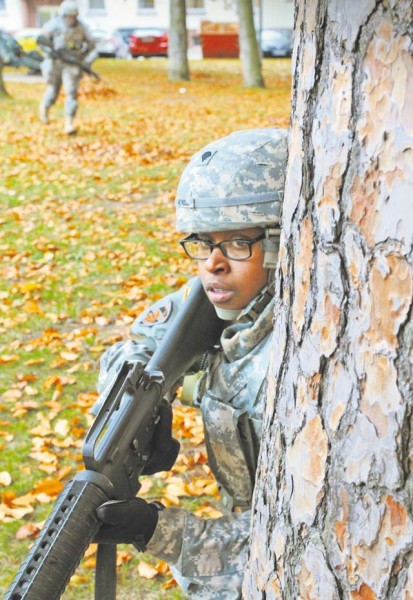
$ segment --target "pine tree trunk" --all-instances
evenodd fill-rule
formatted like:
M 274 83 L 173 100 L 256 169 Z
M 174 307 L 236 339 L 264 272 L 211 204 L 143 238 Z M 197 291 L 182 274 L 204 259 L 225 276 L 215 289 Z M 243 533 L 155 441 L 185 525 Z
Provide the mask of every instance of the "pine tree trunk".
M 181 80 L 186 81 L 190 79 L 187 52 L 187 46 L 186 7 L 186 0 L 170 0 L 170 29 L 169 33 L 168 64 L 168 74 L 170 80 Z
M 239 33 L 240 55 L 242 65 L 244 86 L 250 88 L 257 87 L 261 88 L 265 87 L 261 69 L 261 58 L 260 51 L 257 39 L 253 15 L 253 7 L 252 0 L 237 0 L 237 7 L 239 22 Z
M 250 560 L 244 583 L 244 597 L 249 600 L 298 599 L 406 600 L 413 598 L 413 400 L 412 395 L 413 319 L 413 112 L 412 3 L 408 0 L 301 0 L 297 2 L 292 116 L 277 291 L 273 358 L 254 504 Z

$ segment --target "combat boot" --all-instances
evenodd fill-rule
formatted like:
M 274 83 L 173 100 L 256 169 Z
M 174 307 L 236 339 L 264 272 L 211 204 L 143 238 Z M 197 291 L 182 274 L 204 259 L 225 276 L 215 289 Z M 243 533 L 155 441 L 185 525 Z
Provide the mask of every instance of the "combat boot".
M 49 111 L 50 107 L 45 105 L 44 103 L 40 103 L 39 111 L 40 119 L 43 123 L 47 124 L 50 122 L 49 117 Z
M 68 135 L 73 135 L 77 133 L 77 130 L 75 126 L 73 121 L 73 117 L 69 116 L 65 116 L 65 123 L 64 132 Z

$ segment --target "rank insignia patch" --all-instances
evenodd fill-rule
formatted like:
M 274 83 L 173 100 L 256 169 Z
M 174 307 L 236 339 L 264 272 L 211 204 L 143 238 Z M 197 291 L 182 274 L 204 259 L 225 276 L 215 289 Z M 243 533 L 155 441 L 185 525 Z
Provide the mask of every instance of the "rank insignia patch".
M 150 327 L 156 324 L 160 324 L 166 321 L 169 317 L 171 313 L 172 308 L 172 304 L 171 300 L 169 300 L 164 302 L 162 305 L 149 309 L 148 312 L 143 315 L 141 319 L 138 319 L 138 323 L 141 325 Z

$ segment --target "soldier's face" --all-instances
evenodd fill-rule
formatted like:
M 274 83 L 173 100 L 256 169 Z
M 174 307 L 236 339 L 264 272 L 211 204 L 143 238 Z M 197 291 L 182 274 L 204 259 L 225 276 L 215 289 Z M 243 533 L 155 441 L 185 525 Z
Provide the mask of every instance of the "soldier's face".
M 243 309 L 259 292 L 267 284 L 269 270 L 263 267 L 263 254 L 261 241 L 252 245 L 252 254 L 250 258 L 240 261 L 228 259 L 219 248 L 214 248 L 208 259 L 203 261 L 198 261 L 199 275 L 210 302 L 220 308 L 232 310 Z M 196 237 L 215 243 L 237 239 L 253 240 L 264 232 L 259 227 L 241 230 L 200 234 Z
M 66 26 L 70 27 L 74 27 L 76 25 L 77 21 L 77 16 L 67 15 L 65 17 L 64 15 L 64 19 Z

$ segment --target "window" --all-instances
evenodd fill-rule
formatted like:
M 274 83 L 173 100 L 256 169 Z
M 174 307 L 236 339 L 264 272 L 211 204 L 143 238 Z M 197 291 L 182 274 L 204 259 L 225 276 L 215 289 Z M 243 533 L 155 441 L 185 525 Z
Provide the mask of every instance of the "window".
M 138 10 L 147 9 L 152 9 L 152 11 L 155 7 L 155 0 L 138 0 Z
M 187 0 L 187 9 L 191 10 L 196 9 L 200 10 L 201 9 L 203 10 L 205 7 L 205 0 Z
M 104 10 L 105 8 L 105 0 L 89 0 L 89 10 Z

